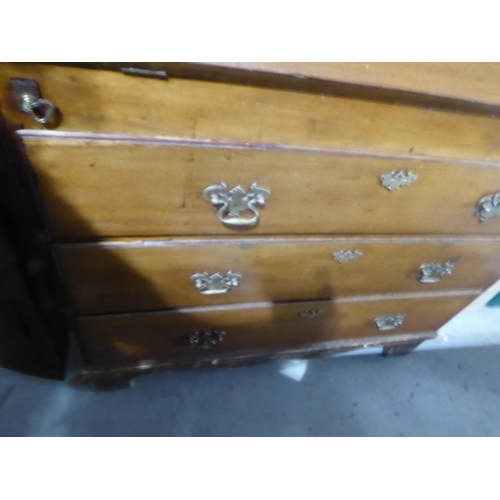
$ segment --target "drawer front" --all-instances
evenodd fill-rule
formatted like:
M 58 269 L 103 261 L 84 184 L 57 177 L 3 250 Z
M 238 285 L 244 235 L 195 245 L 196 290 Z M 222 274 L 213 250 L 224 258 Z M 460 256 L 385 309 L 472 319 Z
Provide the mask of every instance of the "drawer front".
M 325 239 L 274 238 L 267 240 L 246 239 L 179 240 L 136 240 L 91 244 L 59 245 L 58 252 L 79 312 L 85 314 L 252 302 L 313 300 L 362 295 L 449 290 L 484 289 L 500 278 L 500 239 L 439 239 L 429 240 L 412 238 L 390 239 L 337 238 Z
M 439 328 L 473 300 L 477 294 L 465 293 L 461 295 L 429 295 L 424 298 L 403 298 L 386 300 L 380 295 L 379 300 L 357 301 L 310 302 L 275 305 L 260 305 L 230 306 L 214 308 L 184 309 L 173 312 L 130 314 L 84 317 L 79 320 L 79 337 L 82 348 L 89 365 L 121 363 L 199 355 L 209 352 L 222 355 L 226 352 L 257 349 L 285 348 L 331 341 L 431 331 Z M 375 323 L 376 318 L 380 325 L 391 326 L 387 316 L 395 316 L 392 321 L 396 325 L 394 329 L 380 330 Z
M 35 122 L 30 116 L 20 112 L 9 88 L 10 78 L 25 78 L 38 80 L 43 97 L 59 108 L 64 116 L 56 131 L 83 133 L 128 134 L 139 136 L 156 136 L 245 143 L 344 149 L 402 155 L 418 155 L 460 158 L 479 158 L 500 159 L 500 121 L 495 117 L 474 115 L 429 108 L 428 104 L 421 107 L 399 105 L 349 98 L 227 84 L 174 79 L 167 81 L 133 77 L 115 72 L 31 64 L 1 64 L 0 69 L 0 109 L 8 121 L 21 124 L 27 129 L 44 129 L 43 125 Z
M 239 235 L 243 229 L 248 234 L 440 234 L 475 235 L 500 233 L 500 216 L 481 222 L 475 211 L 479 200 L 500 190 L 500 168 L 459 164 L 313 153 L 284 152 L 237 149 L 173 147 L 108 143 L 99 141 L 88 143 L 60 141 L 26 141 L 27 150 L 55 236 L 62 239 L 116 236 L 205 235 L 211 234 Z M 400 189 L 387 189 L 398 182 L 390 173 L 403 171 Z M 206 194 L 205 189 L 225 182 L 228 188 Z M 239 219 L 245 219 L 246 226 L 234 225 Z M 228 191 L 240 185 L 244 190 Z M 231 210 L 240 216 L 232 219 Z M 499 207 L 491 215 L 498 215 Z

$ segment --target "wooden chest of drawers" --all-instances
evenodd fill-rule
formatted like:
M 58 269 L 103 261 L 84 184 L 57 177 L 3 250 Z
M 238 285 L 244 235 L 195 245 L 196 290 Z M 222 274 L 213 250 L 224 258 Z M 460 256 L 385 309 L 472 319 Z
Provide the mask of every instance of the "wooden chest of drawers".
M 384 97 L 356 95 L 355 87 L 333 85 L 331 78 L 300 89 L 292 77 L 279 79 L 284 89 L 245 84 L 245 69 L 237 72 L 233 83 L 172 78 L 168 80 L 131 76 L 113 70 L 50 65 L 5 64 L 0 66 L 1 112 L 21 140 L 44 215 L 47 219 L 50 246 L 72 305 L 75 335 L 83 360 L 82 374 L 97 384 L 164 367 L 225 364 L 277 357 L 321 355 L 369 345 L 387 346 L 386 352 L 404 351 L 435 335 L 436 330 L 500 277 L 500 140 L 497 104 L 472 102 L 465 96 L 439 96 L 385 91 Z M 193 64 L 202 79 L 204 69 Z

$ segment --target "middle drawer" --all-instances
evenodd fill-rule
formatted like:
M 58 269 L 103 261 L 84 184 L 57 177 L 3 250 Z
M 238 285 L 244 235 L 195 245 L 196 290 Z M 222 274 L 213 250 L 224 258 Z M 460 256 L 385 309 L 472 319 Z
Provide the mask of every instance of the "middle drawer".
M 192 306 L 275 301 L 293 301 L 327 299 L 348 296 L 465 289 L 484 289 L 500 278 L 500 238 L 294 238 L 250 239 L 153 239 L 58 245 L 57 249 L 79 313 L 85 314 L 163 309 Z

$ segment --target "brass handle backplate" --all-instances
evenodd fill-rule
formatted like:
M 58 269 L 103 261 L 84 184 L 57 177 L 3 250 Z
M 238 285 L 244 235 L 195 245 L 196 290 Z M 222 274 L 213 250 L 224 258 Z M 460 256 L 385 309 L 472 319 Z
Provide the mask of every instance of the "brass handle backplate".
M 418 178 L 417 175 L 410 171 L 404 171 L 402 170 L 398 171 L 392 170 L 392 171 L 382 174 L 379 179 L 380 179 L 381 185 L 390 191 L 394 191 L 402 187 L 408 186 L 412 183 Z
M 363 256 L 363 252 L 359 250 L 341 250 L 333 253 L 332 258 L 339 263 L 342 264 L 361 258 Z
M 479 219 L 481 223 L 491 218 L 498 217 L 500 216 L 500 192 L 496 192 L 498 193 L 481 198 L 477 204 L 476 209 L 476 215 Z
M 260 187 L 255 183 L 252 184 L 248 192 L 241 186 L 237 186 L 227 192 L 227 184 L 223 182 L 219 184 L 207 187 L 203 192 L 203 198 L 218 209 L 217 216 L 222 223 L 229 226 L 256 226 L 259 221 L 259 213 L 257 206 L 264 207 L 266 199 L 271 195 L 270 190 Z M 241 214 L 249 211 L 250 217 L 239 216 Z
M 230 291 L 231 287 L 237 287 L 242 277 L 241 275 L 233 272 L 234 271 L 228 271 L 224 276 L 220 273 L 216 273 L 212 275 L 206 271 L 201 273 L 197 273 L 191 276 L 190 280 L 195 286 L 199 293 L 205 295 L 224 294 Z
M 420 282 L 425 283 L 433 283 L 438 282 L 446 275 L 451 275 L 454 266 L 454 262 L 450 260 L 443 264 L 437 263 L 425 263 L 420 266 L 418 273 L 418 278 Z
M 214 347 L 224 339 L 226 332 L 222 330 L 208 330 L 204 331 L 194 331 L 187 335 L 187 339 L 191 348 L 210 349 Z
M 394 315 L 386 316 L 381 316 L 374 319 L 374 323 L 379 330 L 391 330 L 396 328 L 402 325 L 404 321 L 405 317 L 403 314 L 398 314 Z
M 310 310 L 305 310 L 298 313 L 299 318 L 304 319 L 311 320 L 317 318 L 321 313 L 321 311 L 317 309 L 308 309 Z

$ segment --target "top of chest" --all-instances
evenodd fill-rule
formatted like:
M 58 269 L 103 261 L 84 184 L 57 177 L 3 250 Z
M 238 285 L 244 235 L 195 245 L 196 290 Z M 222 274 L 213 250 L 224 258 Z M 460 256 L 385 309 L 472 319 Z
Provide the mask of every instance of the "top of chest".
M 187 143 L 279 149 L 284 148 L 349 151 L 412 157 L 428 157 L 491 161 L 500 160 L 500 121 L 493 77 L 500 70 L 498 65 L 399 65 L 380 66 L 375 75 L 363 72 L 355 65 L 287 65 L 273 63 L 217 63 L 217 65 L 173 65 L 173 78 L 166 80 L 146 77 L 150 71 L 159 71 L 155 65 L 138 73 L 139 77 L 117 71 L 38 64 L 4 64 L 0 66 L 0 109 L 7 120 L 19 126 L 26 138 L 41 132 L 83 139 L 119 139 L 178 140 Z M 62 116 L 54 127 L 47 127 L 31 114 L 22 111 L 12 86 L 12 80 L 29 80 L 37 82 L 41 98 L 55 106 Z M 174 77 L 178 75 L 231 81 L 231 83 Z

